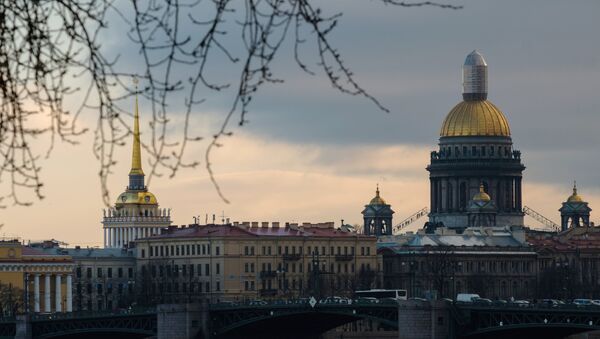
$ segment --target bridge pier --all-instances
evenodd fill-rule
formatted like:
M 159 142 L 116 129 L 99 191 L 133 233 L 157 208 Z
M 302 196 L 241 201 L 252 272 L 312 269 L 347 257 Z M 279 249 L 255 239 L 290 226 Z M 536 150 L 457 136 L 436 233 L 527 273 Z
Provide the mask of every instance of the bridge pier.
M 157 306 L 157 339 L 168 339 L 173 338 L 190 339 L 195 338 L 208 339 L 212 338 L 209 326 L 209 314 L 208 305 L 205 301 L 201 303 L 187 304 L 162 304 Z
M 452 337 L 452 333 L 451 329 L 452 323 L 449 306 L 445 301 L 410 301 L 400 301 L 398 308 L 398 330 L 399 338 L 404 339 L 443 339 Z
M 15 339 L 31 339 L 32 337 L 32 328 L 29 316 L 27 315 L 17 315 L 16 318 L 16 328 Z

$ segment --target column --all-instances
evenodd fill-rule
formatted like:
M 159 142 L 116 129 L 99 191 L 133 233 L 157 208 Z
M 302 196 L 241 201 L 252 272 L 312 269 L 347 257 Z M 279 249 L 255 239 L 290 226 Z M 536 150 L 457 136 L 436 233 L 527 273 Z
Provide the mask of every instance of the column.
M 112 229 L 108 228 L 107 231 L 108 231 L 107 246 L 108 247 L 112 247 Z
M 55 304 L 56 312 L 61 312 L 63 311 L 61 307 L 62 292 L 61 287 L 61 275 L 57 273 L 55 281 Z
M 39 283 L 40 274 L 35 273 L 34 278 L 34 312 L 39 314 L 40 310 L 40 287 Z
M 67 285 L 66 288 L 66 312 L 72 312 L 72 275 L 68 274 L 66 278 Z
M 117 231 L 117 242 L 116 246 L 117 248 L 121 247 L 122 234 L 122 230 L 119 226 L 116 231 Z
M 108 244 L 107 243 L 108 237 L 107 235 L 108 233 L 106 228 L 103 229 L 104 234 L 104 238 L 103 239 L 104 243 L 104 247 L 106 248 Z
M 51 285 L 50 276 L 49 274 L 45 274 L 45 304 L 44 311 L 48 313 L 52 312 L 51 311 L 51 294 L 50 296 L 51 290 Z

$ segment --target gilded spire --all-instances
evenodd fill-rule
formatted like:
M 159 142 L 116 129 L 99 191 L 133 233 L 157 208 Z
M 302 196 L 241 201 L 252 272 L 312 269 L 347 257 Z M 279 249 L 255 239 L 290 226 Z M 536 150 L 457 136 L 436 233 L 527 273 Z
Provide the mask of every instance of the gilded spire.
M 133 139 L 132 160 L 132 166 L 129 175 L 145 175 L 142 169 L 141 156 L 140 134 L 139 129 L 139 112 L 138 108 L 137 87 L 138 82 L 137 78 L 134 78 L 134 83 L 136 86 L 136 94 L 135 103 L 134 122 Z

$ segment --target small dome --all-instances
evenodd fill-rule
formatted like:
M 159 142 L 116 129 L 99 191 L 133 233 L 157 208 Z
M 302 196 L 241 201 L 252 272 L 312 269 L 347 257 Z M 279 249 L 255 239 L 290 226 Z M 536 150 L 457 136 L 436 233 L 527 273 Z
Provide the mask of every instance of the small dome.
M 569 196 L 567 200 L 567 202 L 583 202 L 582 196 L 578 195 L 577 190 L 576 184 L 574 184 L 573 191 L 572 195 Z
M 497 107 L 487 100 L 477 100 L 475 101 L 464 101 L 458 104 L 449 112 L 444 121 L 440 133 L 440 137 L 465 136 L 497 136 L 510 137 L 510 128 L 507 120 L 503 113 Z
M 154 205 L 158 204 L 156 197 L 152 193 L 148 192 L 141 191 L 139 192 L 125 192 L 119 195 L 116 202 L 117 205 L 132 204 Z
M 491 197 L 485 192 L 483 184 L 480 184 L 479 191 L 478 193 L 474 195 L 472 199 L 473 201 L 488 202 L 491 200 Z
M 384 199 L 380 197 L 380 192 L 378 186 L 377 187 L 376 192 L 376 196 L 370 201 L 369 205 L 385 205 L 386 203 Z

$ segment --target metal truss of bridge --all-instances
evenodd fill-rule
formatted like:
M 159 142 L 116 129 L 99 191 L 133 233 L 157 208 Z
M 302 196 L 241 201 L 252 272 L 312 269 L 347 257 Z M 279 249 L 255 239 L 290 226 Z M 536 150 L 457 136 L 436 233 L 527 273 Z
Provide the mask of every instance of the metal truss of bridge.
M 244 333 L 254 332 L 267 329 L 277 331 L 281 328 L 286 333 L 299 335 L 300 337 L 322 333 L 328 330 L 352 321 L 360 319 L 370 319 L 392 329 L 398 329 L 398 305 L 394 304 L 317 304 L 313 307 L 307 303 L 292 304 L 224 307 L 212 306 L 210 311 L 212 334 L 217 337 L 243 337 Z
M 458 306 L 457 325 L 461 336 L 469 338 L 504 338 L 508 336 L 525 337 L 561 338 L 577 333 L 600 330 L 600 308 L 577 308 L 571 307 L 547 308 L 529 307 L 525 308 L 517 307 L 476 307 L 475 306 Z

